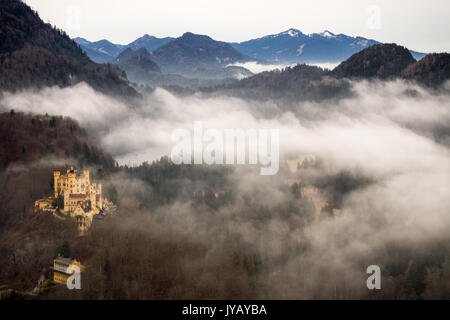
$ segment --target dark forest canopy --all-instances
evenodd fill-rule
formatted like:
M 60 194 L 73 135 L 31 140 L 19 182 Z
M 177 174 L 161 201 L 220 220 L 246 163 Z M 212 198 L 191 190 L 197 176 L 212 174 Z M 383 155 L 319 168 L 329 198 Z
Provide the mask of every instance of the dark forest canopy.
M 123 71 L 113 64 L 97 64 L 91 61 L 77 44 L 63 31 L 43 22 L 37 13 L 24 3 L 18 0 L 0 1 L 0 89 L 14 91 L 23 88 L 53 86 L 67 87 L 82 81 L 86 82 L 99 91 L 119 96 L 136 97 L 137 93 L 129 84 Z
M 301 101 L 320 101 L 328 99 L 339 99 L 351 96 L 351 85 L 348 80 L 367 80 L 371 81 L 403 79 L 416 82 L 426 87 L 437 88 L 450 79 L 450 65 L 449 54 L 430 54 L 416 62 L 407 48 L 393 44 L 377 44 L 369 47 L 355 54 L 331 71 L 314 66 L 303 64 L 260 73 L 250 77 L 224 85 L 213 86 L 199 89 L 203 92 L 214 94 L 225 94 L 232 95 L 247 99 L 264 100 L 271 99 L 280 100 L 286 103 Z

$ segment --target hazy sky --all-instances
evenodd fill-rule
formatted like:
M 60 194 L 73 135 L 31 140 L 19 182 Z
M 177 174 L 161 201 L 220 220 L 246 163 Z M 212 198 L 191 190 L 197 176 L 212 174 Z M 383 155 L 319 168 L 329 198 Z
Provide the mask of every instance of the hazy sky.
M 358 35 L 384 42 L 395 42 L 417 51 L 430 52 L 450 51 L 450 0 L 397 0 L 393 1 L 373 0 L 310 0 L 306 1 L 294 0 L 267 1 L 263 0 L 229 0 L 225 1 L 209 0 L 59 0 L 24 0 L 40 13 L 41 18 L 63 29 L 72 37 L 80 36 L 92 41 L 106 39 L 116 43 L 126 44 L 147 33 L 159 37 L 168 36 L 177 37 L 187 31 L 208 35 L 217 40 L 230 41 L 241 41 L 283 31 L 292 27 L 307 33 L 320 32 L 324 30 L 351 35 Z

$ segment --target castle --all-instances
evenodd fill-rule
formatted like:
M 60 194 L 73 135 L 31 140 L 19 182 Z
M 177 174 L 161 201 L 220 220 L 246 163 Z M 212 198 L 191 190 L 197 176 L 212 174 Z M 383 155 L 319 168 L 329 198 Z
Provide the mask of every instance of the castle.
M 91 225 L 94 216 L 100 215 L 104 215 L 113 204 L 106 199 L 102 197 L 102 188 L 101 184 L 91 183 L 89 170 L 78 171 L 72 167 L 64 175 L 59 171 L 54 171 L 54 196 L 35 201 L 35 211 L 50 212 L 55 215 L 58 213 L 76 219 L 78 231 L 80 235 L 84 235 Z

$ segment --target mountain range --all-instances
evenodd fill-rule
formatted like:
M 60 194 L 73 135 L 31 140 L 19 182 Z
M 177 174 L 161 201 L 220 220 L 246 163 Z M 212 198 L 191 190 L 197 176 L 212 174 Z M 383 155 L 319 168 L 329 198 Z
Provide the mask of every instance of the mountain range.
M 78 44 L 72 40 L 61 30 L 55 28 L 41 20 L 36 12 L 19 0 L 0 1 L 0 89 L 13 91 L 29 87 L 61 86 L 66 87 L 84 81 L 97 90 L 110 94 L 127 97 L 138 96 L 134 85 L 127 80 L 153 86 L 176 86 L 192 89 L 226 85 L 230 88 L 237 86 L 248 88 L 258 87 L 271 88 L 294 87 L 294 91 L 298 93 L 305 92 L 297 87 L 296 83 L 303 85 L 307 81 L 317 81 L 316 76 L 331 76 L 335 78 L 372 78 L 389 79 L 399 77 L 405 79 L 416 80 L 424 84 L 433 86 L 441 84 L 450 77 L 449 54 L 430 54 L 417 63 L 409 49 L 392 44 L 374 44 L 367 42 L 365 48 L 354 54 L 331 72 L 315 70 L 301 67 L 295 69 L 262 74 L 252 77 L 252 73 L 245 68 L 235 65 L 262 61 L 255 58 L 255 54 L 244 54 L 228 43 L 217 41 L 205 35 L 186 33 L 179 38 L 162 40 L 148 35 L 124 49 L 104 40 L 91 47 L 94 52 L 100 52 L 114 58 L 108 63 L 99 64 L 92 61 L 80 46 L 92 45 L 88 41 L 78 38 Z M 303 34 L 291 29 L 281 35 L 268 38 L 273 39 L 304 38 Z M 310 38 L 327 37 L 334 40 L 345 37 L 327 33 Z M 235 83 L 236 79 L 249 77 L 249 79 Z M 154 49 L 138 48 L 142 44 Z
M 118 64 L 117 58 L 124 52 L 128 53 L 120 59 L 123 61 L 119 64 L 129 75 L 136 72 L 136 68 L 131 70 L 124 65 L 124 59 L 128 59 L 130 53 L 143 49 L 150 52 L 150 56 L 146 56 L 146 60 L 153 60 L 160 67 L 162 72 L 166 74 L 177 74 L 190 78 L 209 79 L 240 78 L 252 75 L 250 71 L 242 67 L 228 65 L 238 63 L 242 63 L 255 60 L 244 55 L 235 49 L 229 43 L 217 41 L 205 35 L 199 35 L 188 32 L 177 38 L 157 38 L 152 36 L 146 35 L 125 46 L 114 44 L 106 40 L 102 40 L 95 42 L 90 42 L 82 38 L 76 38 L 74 39 L 91 59 L 99 63 L 108 62 Z M 143 81 L 142 74 L 146 70 L 141 70 L 139 78 L 141 83 Z M 137 67 L 136 63 L 132 63 L 134 67 Z
M 78 37 L 73 39 L 86 53 L 92 60 L 98 63 L 112 62 L 122 51 L 128 48 L 132 49 L 135 51 L 141 48 L 146 48 L 149 52 L 157 49 L 168 42 L 175 39 L 170 37 L 162 38 L 158 38 L 147 34 L 126 45 L 115 44 L 105 39 L 93 42 L 91 42 L 83 38 Z
M 283 32 L 254 39 L 238 43 L 230 43 L 233 47 L 247 56 L 263 61 L 274 63 L 290 64 L 299 63 L 321 63 L 340 62 L 345 60 L 354 54 L 364 49 L 380 42 L 362 37 L 353 37 L 342 34 L 335 34 L 327 30 L 321 33 L 305 34 L 298 30 L 292 28 Z M 422 58 L 426 54 L 412 51 L 413 56 L 417 59 Z
M 407 48 L 394 44 L 375 44 L 353 55 L 341 63 L 334 69 L 330 71 L 313 65 L 299 64 L 293 67 L 287 67 L 281 70 L 266 71 L 230 84 L 215 87 L 201 88 L 203 92 L 235 96 L 245 99 L 264 100 L 271 99 L 283 101 L 282 107 L 288 106 L 291 101 L 314 101 L 352 96 L 351 80 L 359 81 L 364 80 L 390 80 L 401 79 L 414 81 L 426 87 L 437 88 L 450 79 L 450 54 L 444 53 L 427 55 L 419 61 L 415 60 Z
M 442 84 L 450 78 L 450 53 L 438 53 L 428 54 L 417 62 L 411 53 L 407 48 L 394 44 L 377 44 L 363 50 L 355 54 L 328 73 L 328 75 L 338 78 L 363 79 L 373 79 L 390 80 L 398 78 L 408 80 L 413 80 L 426 86 L 431 87 L 436 87 Z
M 227 43 L 214 40 L 208 36 L 204 35 L 199 35 L 188 32 L 153 51 L 150 54 L 154 61 L 160 66 L 163 73 L 174 73 L 196 78 L 236 78 L 252 75 L 247 69 L 240 67 L 228 66 L 236 63 L 242 63 L 254 60 L 242 54 Z
M 172 87 L 194 89 L 206 86 L 211 86 L 224 84 L 232 81 L 233 75 L 228 77 L 215 79 L 210 78 L 206 79 L 187 77 L 180 74 L 170 74 L 162 73 L 158 65 L 153 61 L 151 56 L 147 49 L 143 48 L 136 50 L 129 48 L 127 48 L 112 62 L 125 71 L 128 79 L 133 82 L 147 85 L 153 88 L 158 87 Z M 214 70 L 219 73 L 231 68 L 221 68 L 219 67 Z
M 95 42 L 91 42 L 83 38 L 74 38 L 73 40 L 78 44 L 89 57 L 89 58 L 95 62 L 100 63 L 112 62 L 127 46 L 115 44 L 107 40 L 100 40 Z
M 228 43 L 241 54 L 262 63 L 283 64 L 308 63 L 337 63 L 345 60 L 355 53 L 375 44 L 381 44 L 378 41 L 358 36 L 354 37 L 343 34 L 335 34 L 327 30 L 321 33 L 305 34 L 298 30 L 292 28 L 283 32 L 241 42 Z M 114 44 L 107 40 L 103 40 L 92 42 L 82 38 L 74 38 L 91 59 L 98 63 L 108 62 L 112 62 L 117 55 L 126 48 L 131 48 L 135 50 L 142 48 L 146 48 L 150 53 L 171 42 L 184 37 L 191 33 L 187 33 L 179 38 L 173 38 L 169 37 L 161 38 L 154 37 L 147 34 L 127 45 Z M 415 60 L 419 60 L 426 54 L 410 50 Z

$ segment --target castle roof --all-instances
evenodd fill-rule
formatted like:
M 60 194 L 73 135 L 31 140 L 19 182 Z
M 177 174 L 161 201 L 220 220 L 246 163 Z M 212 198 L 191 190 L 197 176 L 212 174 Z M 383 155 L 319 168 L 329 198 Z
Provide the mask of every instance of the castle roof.
M 84 176 L 86 170 L 82 171 L 78 171 L 77 169 L 70 168 L 72 169 L 68 169 L 65 173 L 63 173 L 59 171 L 53 171 L 55 172 L 59 172 L 61 177 L 66 177 L 66 179 L 69 175 L 70 174 L 75 174 L 76 177 L 79 177 Z
M 64 263 L 71 264 L 76 260 L 72 258 L 68 258 L 61 256 L 59 256 L 54 259 L 60 261 Z

